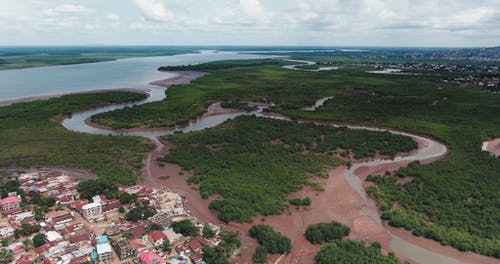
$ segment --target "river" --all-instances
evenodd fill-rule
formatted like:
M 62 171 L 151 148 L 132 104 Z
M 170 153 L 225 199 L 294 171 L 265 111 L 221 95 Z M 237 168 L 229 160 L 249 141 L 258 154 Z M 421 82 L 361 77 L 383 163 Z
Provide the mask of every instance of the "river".
M 0 72 L 0 77 L 2 88 L 2 99 L 39 95 L 62 92 L 90 90 L 98 88 L 123 87 L 140 87 L 147 90 L 148 98 L 139 102 L 108 106 L 73 114 L 72 116 L 63 120 L 62 125 L 69 130 L 93 134 L 129 135 L 150 138 L 157 146 L 156 151 L 164 146 L 157 138 L 158 136 L 180 132 L 196 131 L 216 126 L 227 120 L 242 115 L 254 114 L 274 118 L 272 115 L 263 114 L 262 108 L 252 112 L 230 113 L 205 117 L 191 122 L 186 126 L 181 128 L 158 130 L 138 130 L 121 132 L 94 127 L 87 124 L 85 120 L 96 114 L 110 111 L 129 106 L 162 100 L 165 98 L 165 89 L 145 84 L 150 81 L 159 79 L 174 78 L 178 74 L 159 73 L 154 70 L 160 65 L 192 64 L 222 59 L 243 59 L 258 58 L 264 56 L 246 55 L 231 53 L 216 53 L 206 52 L 198 54 L 179 55 L 166 57 L 142 58 L 128 59 L 111 62 L 64 66 L 17 70 Z M 448 151 L 445 145 L 428 138 L 401 132 L 385 129 L 363 126 L 348 126 L 352 129 L 362 129 L 384 131 L 412 137 L 417 140 L 426 142 L 426 147 L 421 148 L 417 153 L 405 156 L 400 156 L 390 160 L 377 160 L 355 164 L 348 170 L 345 175 L 352 186 L 366 202 L 365 215 L 380 223 L 380 216 L 373 201 L 366 195 L 360 179 L 356 174 L 356 169 L 363 167 L 370 167 L 404 161 L 424 160 L 441 157 Z M 424 248 L 392 233 L 387 228 L 386 230 L 391 236 L 391 248 L 399 256 L 421 263 L 471 263 L 454 257 L 441 254 L 439 249 L 435 251 Z M 15 83 L 22 84 L 19 78 L 26 74 L 28 86 L 17 92 L 7 92 L 4 88 Z M 56 87 L 49 86 L 55 82 L 50 79 L 50 74 L 61 77 Z M 35 89 L 37 76 L 42 78 L 40 88 Z M 4 82 L 8 76 L 17 76 L 12 80 Z M 94 80 L 90 81 L 84 80 L 82 84 L 74 84 L 86 78 Z M 149 158 L 146 165 L 147 169 L 151 166 L 151 159 Z M 292 65 L 284 68 L 300 70 Z M 104 81 L 103 87 L 98 84 L 100 80 Z M 96 74 L 96 78 L 87 78 L 93 74 Z M 113 81 L 113 78 L 124 78 L 120 80 Z M 320 106 L 324 101 L 315 103 Z M 122 65 L 128 63 L 133 64 L 128 66 Z M 132 69 L 139 66 L 140 70 Z M 133 76 L 135 71 L 139 76 Z M 156 73 L 146 73 L 151 71 Z

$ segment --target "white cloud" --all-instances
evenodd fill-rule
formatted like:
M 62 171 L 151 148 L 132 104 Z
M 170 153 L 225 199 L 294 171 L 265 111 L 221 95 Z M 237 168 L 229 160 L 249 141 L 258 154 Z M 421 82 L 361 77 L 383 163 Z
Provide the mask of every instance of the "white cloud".
M 422 0 L 150 0 L 116 1 L 90 0 L 81 1 L 73 0 L 0 0 L 0 43 L 15 42 L 19 31 L 41 40 L 49 32 L 74 36 L 67 41 L 77 41 L 80 33 L 88 33 L 89 41 L 103 43 L 102 36 L 110 39 L 115 43 L 119 39 L 127 43 L 135 43 L 142 40 L 151 39 L 174 41 L 179 44 L 277 44 L 342 45 L 396 45 L 400 43 L 406 45 L 477 45 L 481 43 L 500 44 L 500 0 L 442 0 L 438 1 Z M 59 41 L 57 39 L 46 37 L 46 41 Z
M 109 13 L 105 15 L 105 18 L 109 20 L 115 21 L 120 20 L 120 16 L 117 14 L 113 13 Z
M 165 7 L 163 2 L 156 0 L 135 0 L 136 5 L 137 5 L 142 12 L 144 16 L 148 19 L 155 21 L 162 21 L 164 22 L 172 20 L 175 16 Z
M 70 14 L 88 14 L 94 12 L 94 10 L 85 6 L 77 4 L 63 4 L 54 7 L 43 10 L 43 13 L 47 15 Z

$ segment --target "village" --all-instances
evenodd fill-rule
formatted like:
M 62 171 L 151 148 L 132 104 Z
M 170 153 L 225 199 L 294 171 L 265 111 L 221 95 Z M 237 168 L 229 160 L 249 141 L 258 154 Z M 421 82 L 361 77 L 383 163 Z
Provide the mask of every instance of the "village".
M 221 241 L 219 234 L 223 231 L 219 227 L 209 223 L 203 223 L 190 216 L 185 207 L 185 198 L 178 194 L 170 192 L 164 187 L 155 188 L 140 185 L 124 188 L 120 187 L 107 193 L 88 197 L 91 192 L 99 188 L 97 181 L 89 181 L 86 185 L 62 173 L 58 174 L 43 172 L 22 173 L 16 178 L 2 182 L 0 233 L 2 259 L 10 259 L 11 263 L 21 264 L 36 263 L 56 264 L 91 263 L 130 263 L 153 264 L 169 263 L 173 264 L 204 263 L 203 256 L 204 247 L 216 247 Z

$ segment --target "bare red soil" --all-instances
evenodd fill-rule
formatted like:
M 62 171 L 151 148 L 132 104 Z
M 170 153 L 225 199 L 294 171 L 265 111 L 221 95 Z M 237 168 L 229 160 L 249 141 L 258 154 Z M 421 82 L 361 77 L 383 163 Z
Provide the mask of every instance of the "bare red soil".
M 491 153 L 496 156 L 500 156 L 500 138 L 498 138 L 488 142 L 487 147 L 487 151 Z

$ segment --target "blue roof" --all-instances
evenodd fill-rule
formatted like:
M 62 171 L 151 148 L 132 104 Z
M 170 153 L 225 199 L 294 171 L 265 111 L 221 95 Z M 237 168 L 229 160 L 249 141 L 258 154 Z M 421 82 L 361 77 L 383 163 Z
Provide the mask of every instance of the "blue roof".
M 92 260 L 93 259 L 97 259 L 98 256 L 96 251 L 93 251 L 91 255 Z
M 103 236 L 98 236 L 96 239 L 99 244 L 103 243 L 107 243 L 108 241 L 108 237 L 105 235 L 101 235 Z

